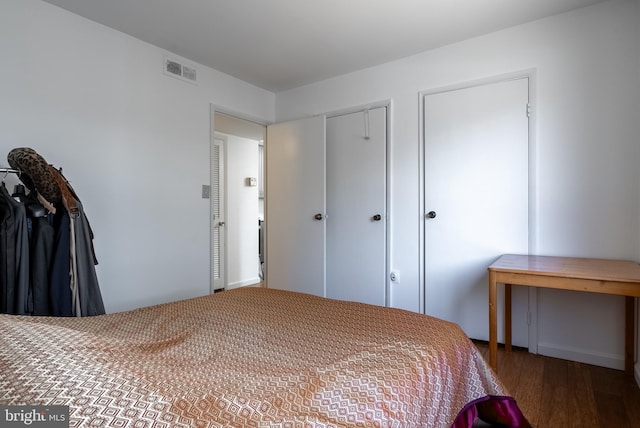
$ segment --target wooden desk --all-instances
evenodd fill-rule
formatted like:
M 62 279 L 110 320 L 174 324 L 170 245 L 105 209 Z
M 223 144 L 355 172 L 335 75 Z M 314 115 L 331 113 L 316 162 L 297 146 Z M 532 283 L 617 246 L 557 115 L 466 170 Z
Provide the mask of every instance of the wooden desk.
M 610 294 L 625 296 L 625 372 L 632 374 L 634 362 L 635 336 L 634 297 L 640 297 L 640 266 L 634 261 L 519 255 L 503 255 L 489 266 L 489 362 L 492 369 L 497 370 L 497 283 L 505 284 L 505 324 L 504 322 L 506 351 L 511 351 L 511 284 L 539 287 Z

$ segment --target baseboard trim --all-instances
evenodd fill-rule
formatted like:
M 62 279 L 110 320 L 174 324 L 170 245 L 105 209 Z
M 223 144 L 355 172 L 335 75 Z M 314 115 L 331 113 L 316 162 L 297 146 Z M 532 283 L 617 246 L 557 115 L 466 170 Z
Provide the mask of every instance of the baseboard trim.
M 624 370 L 624 359 L 623 355 L 598 352 L 580 348 L 561 346 L 556 344 L 546 343 L 538 343 L 538 354 L 558 358 L 604 367 L 616 369 L 620 370 Z M 640 372 L 636 366 L 636 379 L 638 379 Z
M 261 281 L 262 280 L 258 277 L 254 277 L 256 278 L 253 278 L 237 282 L 228 284 L 227 289 L 231 289 L 250 285 L 254 285 L 260 283 Z

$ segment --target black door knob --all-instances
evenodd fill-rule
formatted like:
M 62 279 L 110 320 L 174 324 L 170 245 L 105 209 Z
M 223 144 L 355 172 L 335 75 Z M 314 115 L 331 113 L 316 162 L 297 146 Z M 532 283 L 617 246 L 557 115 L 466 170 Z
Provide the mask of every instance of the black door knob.
M 380 221 L 382 217 L 381 216 L 380 214 L 377 214 L 372 217 L 373 222 L 374 221 Z
M 426 215 L 427 218 L 432 219 L 436 217 L 436 212 L 434 211 L 429 211 Z

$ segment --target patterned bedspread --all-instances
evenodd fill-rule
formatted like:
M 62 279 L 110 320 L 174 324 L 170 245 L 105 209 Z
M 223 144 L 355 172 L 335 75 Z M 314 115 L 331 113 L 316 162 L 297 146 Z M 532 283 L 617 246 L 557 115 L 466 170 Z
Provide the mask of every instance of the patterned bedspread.
M 163 427 L 185 426 L 214 427 L 429 427 L 470 426 L 477 415 L 511 426 L 529 426 L 472 343 L 455 324 L 412 312 L 320 298 L 308 295 L 261 288 L 246 288 L 126 312 L 83 318 L 59 318 L 0 315 L 0 404 L 70 405 L 70 426 Z

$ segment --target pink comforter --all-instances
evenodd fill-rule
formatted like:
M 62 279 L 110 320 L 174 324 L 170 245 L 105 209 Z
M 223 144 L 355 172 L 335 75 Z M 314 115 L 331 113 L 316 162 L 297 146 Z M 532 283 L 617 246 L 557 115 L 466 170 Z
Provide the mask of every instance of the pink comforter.
M 320 298 L 308 295 L 260 288 L 246 288 L 120 313 L 84 318 L 59 318 L 0 315 L 0 404 L 70 405 L 70 426 L 96 426 L 307 427 L 466 427 L 479 415 L 510 426 L 529 426 L 479 353 L 457 325 L 423 315 L 400 310 Z

